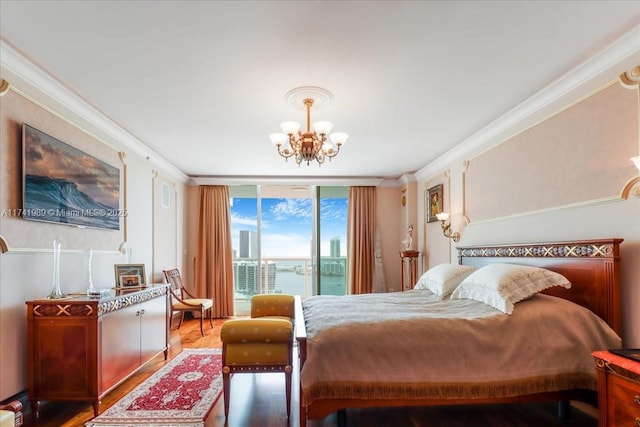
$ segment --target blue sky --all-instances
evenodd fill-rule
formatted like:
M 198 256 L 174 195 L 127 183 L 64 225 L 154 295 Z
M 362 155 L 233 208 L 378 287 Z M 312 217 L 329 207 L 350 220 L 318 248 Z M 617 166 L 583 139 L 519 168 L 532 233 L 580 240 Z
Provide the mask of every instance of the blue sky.
M 271 198 L 262 200 L 262 257 L 309 257 L 311 252 L 312 218 L 312 199 Z M 330 239 L 334 237 L 340 237 L 341 243 L 341 255 L 346 256 L 346 250 L 347 198 L 343 199 L 322 199 L 321 206 L 321 254 L 328 256 L 330 252 Z M 257 230 L 257 210 L 256 199 L 246 198 L 232 198 L 231 216 L 233 243 L 233 249 L 239 250 L 239 230 Z

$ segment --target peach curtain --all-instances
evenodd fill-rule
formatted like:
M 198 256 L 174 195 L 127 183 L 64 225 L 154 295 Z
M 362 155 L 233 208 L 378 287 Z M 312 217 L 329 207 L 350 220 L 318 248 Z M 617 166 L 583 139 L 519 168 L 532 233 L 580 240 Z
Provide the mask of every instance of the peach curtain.
M 217 318 L 234 316 L 234 290 L 229 196 L 229 190 L 227 186 L 200 186 L 199 191 L 198 215 L 197 236 L 198 234 L 195 268 L 195 279 L 197 295 L 204 295 L 208 298 L 214 298 L 213 315 Z
M 371 293 L 373 289 L 373 282 L 375 263 L 375 240 L 376 218 L 376 187 L 351 187 L 349 194 L 348 223 L 348 281 L 349 293 L 356 294 Z

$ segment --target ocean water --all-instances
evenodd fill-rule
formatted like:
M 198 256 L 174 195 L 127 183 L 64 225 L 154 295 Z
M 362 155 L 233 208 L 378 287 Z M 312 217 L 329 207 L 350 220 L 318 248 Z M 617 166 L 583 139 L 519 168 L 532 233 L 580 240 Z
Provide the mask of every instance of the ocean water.
M 120 218 L 123 214 L 117 207 L 107 206 L 92 199 L 87 195 L 79 190 L 76 184 L 67 180 L 31 175 L 26 175 L 25 180 L 23 217 L 26 219 L 68 224 L 79 226 L 120 230 Z
M 278 271 L 276 277 L 275 288 L 277 292 L 294 295 L 311 296 L 311 275 L 298 274 L 294 272 L 284 271 Z M 320 294 L 327 295 L 345 295 L 345 284 L 346 276 L 337 276 L 321 275 L 320 284 Z

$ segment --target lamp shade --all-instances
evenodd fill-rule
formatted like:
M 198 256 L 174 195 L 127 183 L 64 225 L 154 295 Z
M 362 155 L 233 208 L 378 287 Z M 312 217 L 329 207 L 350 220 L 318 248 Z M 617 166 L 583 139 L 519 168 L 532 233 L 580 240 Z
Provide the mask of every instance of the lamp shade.
M 284 145 L 287 140 L 287 136 L 285 134 L 281 133 L 271 133 L 269 137 L 272 143 L 277 146 L 278 145 Z
M 286 134 L 296 134 L 300 128 L 300 123 L 299 123 L 295 121 L 285 121 L 280 124 L 282 131 Z
M 345 143 L 348 137 L 348 134 L 344 132 L 335 132 L 330 135 L 330 137 L 331 141 L 335 144 L 337 145 L 341 145 Z
M 317 134 L 328 134 L 331 130 L 333 126 L 332 122 L 326 121 L 318 121 L 313 123 L 313 128 Z
M 640 156 L 637 156 L 630 159 L 634 164 L 639 171 L 640 171 Z
M 449 213 L 441 212 L 443 213 L 440 213 L 436 214 L 437 219 L 440 221 L 446 221 L 449 217 Z

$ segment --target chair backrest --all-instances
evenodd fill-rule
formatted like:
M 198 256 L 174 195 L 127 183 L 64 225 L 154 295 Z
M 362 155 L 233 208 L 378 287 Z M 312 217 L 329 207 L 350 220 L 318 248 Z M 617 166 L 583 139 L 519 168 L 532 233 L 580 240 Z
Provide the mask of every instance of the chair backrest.
M 176 268 L 172 269 L 166 270 L 162 270 L 166 280 L 171 286 L 172 293 L 176 298 L 181 299 L 183 298 L 183 294 L 182 290 L 183 288 L 183 284 L 179 270 Z

